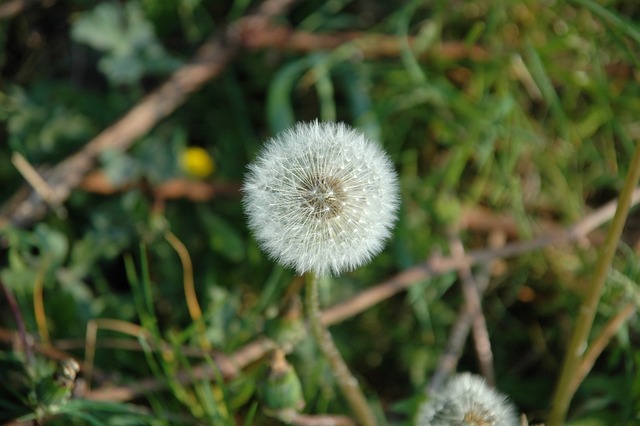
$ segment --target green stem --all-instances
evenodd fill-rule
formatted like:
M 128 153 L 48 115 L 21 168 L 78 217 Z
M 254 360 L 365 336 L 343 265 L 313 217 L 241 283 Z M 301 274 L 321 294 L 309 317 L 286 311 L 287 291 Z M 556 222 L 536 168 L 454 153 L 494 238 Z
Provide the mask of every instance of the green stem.
M 577 319 L 574 332 L 568 348 L 563 367 L 557 386 L 547 426 L 559 426 L 563 424 L 576 386 L 572 386 L 572 382 L 582 358 L 587 348 L 588 340 L 601 294 L 617 247 L 631 203 L 632 193 L 640 178 L 640 145 L 638 143 L 618 201 L 616 212 L 597 260 L 594 273 L 590 282 Z
M 358 384 L 357 380 L 351 373 L 341 355 L 335 345 L 330 333 L 321 321 L 318 291 L 318 278 L 314 275 L 309 275 L 307 280 L 306 299 L 306 305 L 307 313 L 310 325 L 318 345 L 326 358 L 338 384 L 351 409 L 361 425 L 366 426 L 377 426 L 377 421 L 363 393 Z

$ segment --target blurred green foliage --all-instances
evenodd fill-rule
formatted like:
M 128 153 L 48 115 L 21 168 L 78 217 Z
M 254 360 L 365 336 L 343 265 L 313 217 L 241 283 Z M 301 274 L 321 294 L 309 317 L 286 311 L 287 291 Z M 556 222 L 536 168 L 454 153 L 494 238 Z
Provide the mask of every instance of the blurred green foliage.
M 74 22 L 72 27 L 71 36 L 74 41 L 88 45 L 102 54 L 98 62 L 98 68 L 109 80 L 113 84 L 128 84 L 137 83 L 144 75 L 156 73 L 162 74 L 176 69 L 182 62 L 169 56 L 156 36 L 152 24 L 147 20 L 141 7 L 137 2 L 128 2 L 123 5 L 115 2 L 107 2 L 98 5 L 90 11 L 83 12 Z
M 247 231 L 237 189 L 202 201 L 158 198 L 155 189 L 167 182 L 188 179 L 179 159 L 190 146 L 203 147 L 216 163 L 215 174 L 200 181 L 236 188 L 262 140 L 300 120 L 320 119 L 348 121 L 385 146 L 395 163 L 401 180 L 402 204 L 398 225 L 387 249 L 368 266 L 323 284 L 322 300 L 328 307 L 439 252 L 448 252 L 448 239 L 462 216 L 482 207 L 514 219 L 520 239 L 541 233 L 543 222 L 565 227 L 618 194 L 640 133 L 640 25 L 640 5 L 631 0 L 502 0 L 298 1 L 277 23 L 314 34 L 356 30 L 364 38 L 376 34 L 398 42 L 395 52 L 382 52 L 383 44 L 348 42 L 332 50 L 289 51 L 278 47 L 243 51 L 215 78 L 126 152 L 103 151 L 96 167 L 114 189 L 105 194 L 84 188 L 74 191 L 65 206 L 67 218 L 51 213 L 29 228 L 3 227 L 1 237 L 0 279 L 15 296 L 28 332 L 36 336 L 40 330 L 33 301 L 41 284 L 47 325 L 53 346 L 82 361 L 88 322 L 105 317 L 142 325 L 148 336 L 99 330 L 92 389 L 110 384 L 124 386 L 155 378 L 166 385 L 131 402 L 95 402 L 73 397 L 46 424 L 269 424 L 256 394 L 266 364 L 254 361 L 232 380 L 200 378 L 193 372 L 203 364 L 214 369 L 215 357 L 186 350 L 201 348 L 203 325 L 205 346 L 228 354 L 259 337 L 297 286 L 294 276 L 265 257 Z M 203 42 L 258 5 L 248 0 L 169 0 L 113 1 L 59 0 L 50 5 L 36 4 L 0 24 L 0 136 L 0 198 L 6 203 L 24 181 L 9 159 L 17 151 L 44 173 L 112 123 L 183 64 Z M 537 251 L 494 267 L 483 305 L 491 339 L 498 385 L 530 419 L 544 420 L 582 290 L 596 257 L 597 235 L 592 243 Z M 445 346 L 463 300 L 455 273 L 426 280 L 332 329 L 341 350 L 373 400 L 383 407 L 391 424 L 407 424 Z M 571 425 L 640 423 L 640 338 L 636 315 L 618 332 L 574 398 Z M 639 305 L 637 215 L 631 215 L 599 312 L 595 333 L 627 302 Z M 304 338 L 288 358 L 300 376 L 308 413 L 344 413 L 348 412 L 314 343 Z M 0 412 L 51 372 L 53 364 L 37 353 L 43 371 L 32 371 L 11 339 L 3 339 L 0 363 Z M 183 286 L 183 262 L 165 237 L 169 230 L 185 244 L 191 259 L 203 319 L 195 323 L 187 310 Z M 487 247 L 490 231 L 470 228 L 459 233 L 468 250 Z M 2 331 L 15 329 L 14 316 L 0 297 Z M 471 343 L 460 360 L 459 370 L 478 370 Z M 25 412 L 8 412 L 2 420 L 38 414 L 33 401 L 23 400 Z M 457 54 L 459 48 L 479 48 L 479 54 Z M 192 377 L 186 382 L 177 379 L 178 371 Z

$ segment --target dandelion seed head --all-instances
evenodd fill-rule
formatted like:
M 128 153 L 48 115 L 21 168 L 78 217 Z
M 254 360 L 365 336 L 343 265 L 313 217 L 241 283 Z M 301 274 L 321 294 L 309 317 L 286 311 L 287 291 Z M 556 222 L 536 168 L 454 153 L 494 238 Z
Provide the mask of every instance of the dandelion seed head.
M 286 266 L 292 267 L 300 274 L 310 271 L 319 275 L 338 274 L 364 264 L 381 251 L 395 221 L 398 204 L 398 187 L 396 175 L 390 160 L 380 147 L 361 133 L 341 123 L 322 123 L 315 121 L 308 123 L 300 123 L 269 140 L 249 169 L 243 185 L 245 210 L 247 214 L 250 228 L 263 249 L 272 257 Z
M 442 390 L 419 408 L 415 424 L 419 426 L 515 426 L 520 425 L 513 407 L 508 401 L 506 397 L 488 386 L 483 378 L 469 373 L 462 373 L 451 378 L 445 385 Z

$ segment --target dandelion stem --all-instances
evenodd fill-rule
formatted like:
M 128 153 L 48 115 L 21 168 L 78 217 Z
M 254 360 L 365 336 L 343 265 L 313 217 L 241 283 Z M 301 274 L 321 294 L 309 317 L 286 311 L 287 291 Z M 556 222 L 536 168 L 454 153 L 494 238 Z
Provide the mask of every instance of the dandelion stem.
M 634 188 L 640 178 L 640 143 L 638 143 L 618 201 L 617 208 L 605 240 L 598 257 L 594 272 L 587 288 L 587 292 L 580 308 L 573 335 L 568 348 L 560 378 L 554 396 L 552 409 L 548 421 L 548 426 L 557 426 L 563 424 L 573 395 L 577 387 L 574 379 L 586 351 L 590 332 L 592 327 L 596 311 L 606 279 L 631 203 Z
M 344 396 L 347 400 L 354 414 L 362 426 L 374 426 L 377 424 L 375 416 L 370 406 L 358 384 L 357 380 L 351 373 L 336 346 L 329 331 L 322 323 L 319 306 L 318 283 L 318 277 L 314 274 L 308 274 L 307 280 L 306 299 L 306 305 L 307 313 L 310 325 L 318 345 L 326 358 L 338 384 Z

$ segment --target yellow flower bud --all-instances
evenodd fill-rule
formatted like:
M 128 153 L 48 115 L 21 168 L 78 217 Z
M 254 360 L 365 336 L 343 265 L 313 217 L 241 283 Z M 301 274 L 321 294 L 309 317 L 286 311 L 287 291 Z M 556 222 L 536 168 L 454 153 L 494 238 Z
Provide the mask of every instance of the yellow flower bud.
M 204 178 L 213 173 L 215 166 L 213 159 L 206 150 L 200 147 L 188 147 L 182 154 L 180 161 L 182 169 L 190 176 L 198 178 Z

